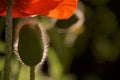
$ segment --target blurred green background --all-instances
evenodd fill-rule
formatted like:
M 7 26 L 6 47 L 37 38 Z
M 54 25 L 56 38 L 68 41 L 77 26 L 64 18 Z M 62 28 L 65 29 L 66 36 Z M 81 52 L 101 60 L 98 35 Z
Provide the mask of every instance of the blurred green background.
M 117 0 L 80 0 L 79 5 L 78 3 L 79 6 L 76 12 L 70 19 L 66 20 L 56 20 L 47 18 L 42 16 L 43 17 L 37 17 L 35 18 L 39 19 L 42 24 L 47 28 L 47 32 L 50 38 L 50 45 L 47 59 L 42 67 L 41 72 L 40 70 L 37 74 L 36 72 L 36 80 L 119 80 L 120 78 L 119 73 L 120 75 L 120 23 L 120 13 L 119 15 L 120 8 L 119 4 Z M 12 72 L 11 76 L 12 80 L 29 80 L 29 70 L 28 66 L 19 63 L 19 61 L 17 60 L 15 55 L 13 53 L 12 60 Z M 0 80 L 2 79 L 2 76 L 4 64 L 4 55 L 5 35 L 5 18 L 1 17 L 0 18 Z M 17 24 L 19 20 L 20 19 L 14 19 L 14 26 L 15 28 Z M 81 14 L 82 12 L 82 15 L 78 15 Z

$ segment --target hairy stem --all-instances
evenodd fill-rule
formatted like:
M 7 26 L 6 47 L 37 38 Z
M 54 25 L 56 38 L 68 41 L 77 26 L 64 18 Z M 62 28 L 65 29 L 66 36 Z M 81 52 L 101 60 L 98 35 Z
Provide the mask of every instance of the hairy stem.
M 35 66 L 30 66 L 30 80 L 35 80 Z
M 3 80 L 10 80 L 11 64 L 11 60 L 12 48 L 12 34 L 13 30 L 11 29 L 13 29 L 12 24 L 12 6 L 11 1 L 10 0 L 6 0 L 6 6 L 7 4 L 6 9 L 6 21 L 5 34 L 5 60 L 4 69 Z M 9 3 L 10 1 L 10 4 L 7 3 Z

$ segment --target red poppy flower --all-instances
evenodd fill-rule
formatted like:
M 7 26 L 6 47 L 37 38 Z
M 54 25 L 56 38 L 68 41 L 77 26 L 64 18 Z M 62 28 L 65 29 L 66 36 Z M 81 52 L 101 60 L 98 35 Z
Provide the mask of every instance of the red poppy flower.
M 77 6 L 77 1 L 79 0 L 15 0 L 15 3 L 13 7 L 13 11 L 12 14 L 13 18 L 23 18 L 28 17 L 34 15 L 38 15 L 50 17 L 60 19 L 66 19 L 70 17 L 74 12 Z M 0 16 L 5 16 L 6 14 L 5 5 L 4 0 L 0 0 Z

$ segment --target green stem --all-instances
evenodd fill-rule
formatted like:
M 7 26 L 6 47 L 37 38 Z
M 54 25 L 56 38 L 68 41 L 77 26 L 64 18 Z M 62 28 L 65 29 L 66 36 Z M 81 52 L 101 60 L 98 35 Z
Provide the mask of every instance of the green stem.
M 5 60 L 4 69 L 3 80 L 10 80 L 11 64 L 11 60 L 12 48 L 12 34 L 13 30 L 11 29 L 13 29 L 12 24 L 12 5 L 10 4 L 7 4 L 8 3 L 11 1 L 9 0 L 7 0 L 6 3 L 7 6 L 6 7 L 6 22 L 5 35 Z
M 35 80 L 35 66 L 30 66 L 30 80 Z

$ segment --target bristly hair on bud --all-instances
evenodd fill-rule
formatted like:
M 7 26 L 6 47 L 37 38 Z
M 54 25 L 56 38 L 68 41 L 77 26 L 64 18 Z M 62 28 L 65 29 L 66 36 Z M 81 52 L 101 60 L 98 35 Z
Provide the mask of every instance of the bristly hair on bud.
M 36 66 L 36 69 L 40 68 L 40 67 L 44 62 L 46 60 L 47 54 L 48 53 L 48 46 L 49 46 L 49 42 L 50 42 L 49 38 L 46 32 L 45 27 L 42 26 L 42 24 L 40 24 L 40 22 L 36 18 L 26 18 L 26 19 L 20 19 L 19 23 L 18 24 L 15 30 L 15 35 L 14 35 L 14 44 L 13 44 L 13 47 L 14 47 L 14 52 L 20 62 L 24 64 L 27 64 L 28 66 Z M 29 34 L 35 34 L 35 36 L 38 36 L 34 38 L 37 38 L 37 40 L 40 40 L 40 42 L 37 43 L 42 43 L 42 44 L 39 44 L 40 45 L 40 48 L 42 47 L 42 53 L 39 53 L 41 55 L 36 57 L 42 57 L 38 59 L 41 59 L 41 60 L 39 60 L 39 62 L 38 63 L 35 62 L 35 63 L 30 59 L 31 57 L 29 57 L 29 55 L 32 55 L 37 53 L 34 53 L 34 51 L 33 51 L 33 54 L 28 54 L 31 53 L 31 51 L 26 51 L 26 52 L 22 50 L 26 50 L 26 49 L 24 49 L 24 48 L 27 48 L 27 50 L 30 50 L 27 47 L 29 47 L 29 45 L 26 44 L 26 43 L 28 43 L 30 39 L 28 39 L 29 38 L 34 39 L 30 37 L 34 37 Z M 36 39 L 33 40 L 34 42 L 30 42 L 33 46 L 30 47 L 31 48 L 35 46 L 34 43 L 37 44 L 38 47 L 39 47 L 38 44 L 36 43 L 37 41 L 35 42 Z M 26 55 L 25 55 L 25 58 L 27 58 L 27 61 L 26 61 L 23 59 L 24 56 L 23 56 L 24 54 L 27 54 L 27 57 L 26 57 Z M 36 47 L 34 48 L 32 48 L 36 50 Z M 30 33 L 26 33 L 26 32 L 30 32 Z M 25 38 L 25 42 L 24 39 L 21 38 Z M 22 44 L 24 42 L 25 44 Z M 38 52 L 41 52 L 41 51 L 38 51 Z M 22 52 L 25 52 L 25 53 L 22 53 Z M 32 59 L 34 60 L 32 56 Z M 32 31 L 32 33 L 30 31 Z M 28 46 L 26 47 L 26 45 Z M 31 61 L 31 63 L 29 63 Z M 21 55 L 22 55 L 22 58 Z M 27 30 L 25 31 L 25 30 Z M 21 36 L 22 35 L 22 37 Z M 30 36 L 28 37 L 28 36 Z M 27 41 L 28 40 L 28 42 Z M 21 48 L 23 48 L 21 49 Z M 26 52 L 28 52 L 26 53 Z M 24 33 L 25 33 L 25 34 Z M 26 37 L 27 37 L 27 38 Z M 27 40 L 26 40 L 27 39 Z M 24 46 L 25 46 L 25 47 Z M 40 49 L 41 50 L 41 49 Z M 36 51 L 35 51 L 36 52 Z M 35 56 L 34 56 L 35 57 Z M 25 61 L 25 62 L 24 62 Z M 32 63 L 33 62 L 33 63 Z M 34 64 L 33 63 L 34 63 Z

